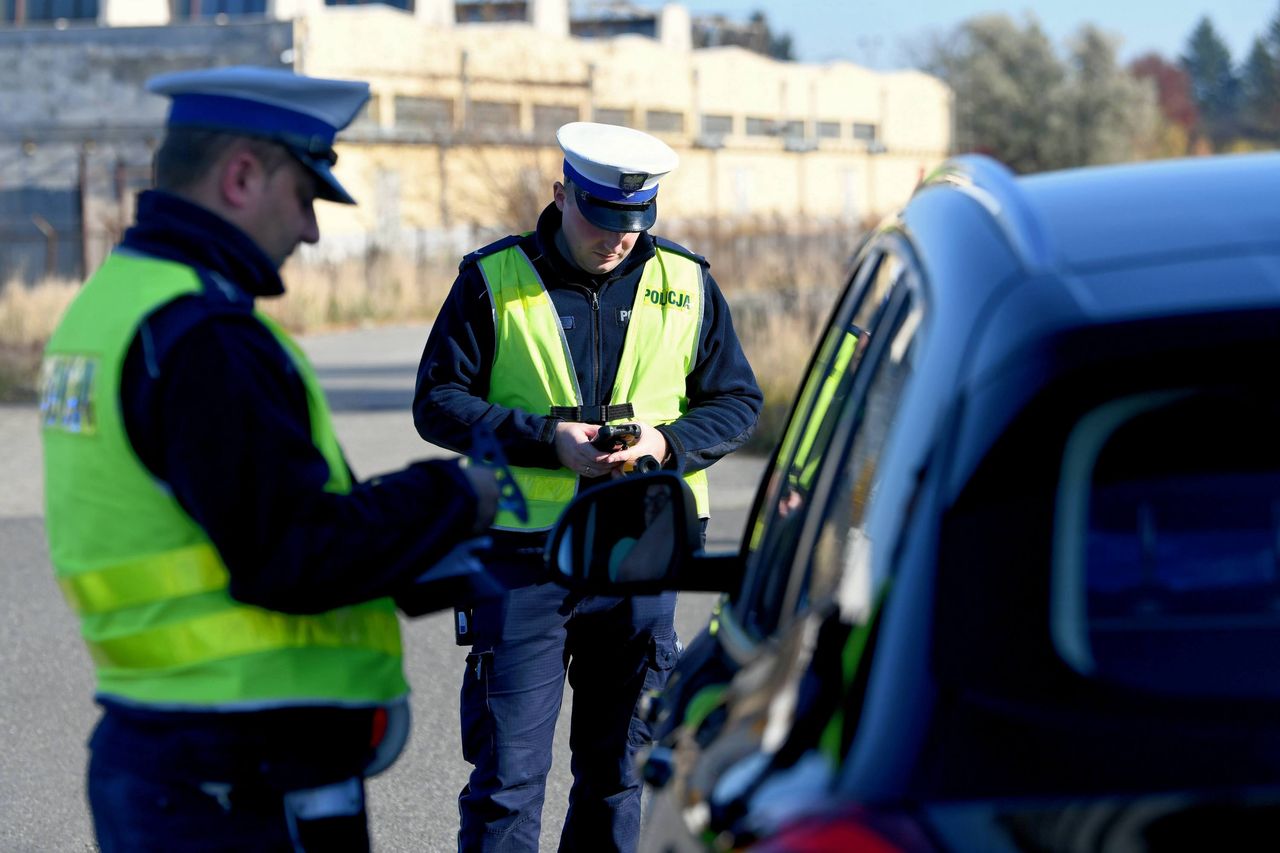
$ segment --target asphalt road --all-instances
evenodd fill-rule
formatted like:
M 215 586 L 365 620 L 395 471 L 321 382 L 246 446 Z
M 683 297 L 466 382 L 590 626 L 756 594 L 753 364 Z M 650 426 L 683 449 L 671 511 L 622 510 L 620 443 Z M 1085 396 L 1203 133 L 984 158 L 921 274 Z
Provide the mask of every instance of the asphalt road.
M 90 664 L 73 620 L 53 582 L 43 530 L 41 474 L 36 412 L 33 406 L 0 406 L 0 579 L 0 853 L 95 850 L 83 791 L 84 743 L 97 717 Z M 394 767 L 368 784 L 375 851 L 450 851 L 455 849 L 456 798 L 469 770 L 459 755 L 457 691 L 465 650 L 454 645 L 449 614 L 438 614 L 405 623 L 406 665 L 413 690 L 414 729 L 406 751 Z M 409 412 L 416 366 L 427 327 L 405 326 L 308 337 L 302 342 L 314 361 L 334 409 L 337 429 L 356 474 L 362 478 L 394 469 L 417 457 L 442 455 L 442 451 L 424 444 L 413 429 Z M 763 464 L 758 457 L 729 457 L 710 470 L 714 515 L 709 533 L 709 548 L 736 550 Z M 567 743 L 571 695 L 566 692 L 543 819 L 542 850 L 555 850 L 569 787 Z M 682 597 L 676 618 L 681 636 L 689 638 L 705 624 L 712 596 L 692 595 Z

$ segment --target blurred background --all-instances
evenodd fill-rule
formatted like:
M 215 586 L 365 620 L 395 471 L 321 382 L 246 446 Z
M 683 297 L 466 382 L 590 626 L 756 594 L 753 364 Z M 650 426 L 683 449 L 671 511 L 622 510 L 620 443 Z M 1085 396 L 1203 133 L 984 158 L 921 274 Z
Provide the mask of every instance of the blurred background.
M 532 0 L 0 0 L 0 67 L 8 69 L 0 99 L 0 400 L 31 399 L 40 349 L 69 298 L 129 226 L 136 192 L 147 187 L 168 101 L 142 91 L 148 76 L 184 67 L 250 64 L 370 81 L 374 97 L 339 142 L 338 175 L 360 206 L 319 205 L 322 242 L 302 248 L 283 270 L 289 294 L 262 306 L 297 333 L 379 322 L 431 322 L 463 254 L 504 234 L 531 229 L 561 171 L 554 130 L 568 121 L 589 120 L 637 127 L 664 138 L 681 156 L 681 166 L 663 184 L 658 231 L 709 257 L 770 404 L 756 443 L 769 447 L 860 235 L 904 202 L 920 179 L 953 152 L 988 152 L 1021 173 L 1081 165 L 1270 148 L 1280 146 L 1280 5 L 1253 0 L 1170 0 L 1157 11 L 1142 4 L 1040 2 L 1033 13 L 1017 3 L 920 2 L 583 2 Z

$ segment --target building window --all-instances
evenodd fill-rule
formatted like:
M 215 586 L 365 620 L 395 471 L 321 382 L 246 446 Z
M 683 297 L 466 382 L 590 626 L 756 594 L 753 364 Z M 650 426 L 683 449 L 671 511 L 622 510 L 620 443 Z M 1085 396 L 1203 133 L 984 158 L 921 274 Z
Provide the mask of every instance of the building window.
M 330 6 L 348 6 L 381 4 L 412 12 L 415 8 L 415 4 L 414 0 L 325 0 L 325 5 Z
M 221 15 L 232 16 L 264 16 L 266 12 L 266 0 L 172 0 L 172 15 L 175 20 L 189 20 L 215 17 Z
M 575 18 L 570 20 L 570 34 L 575 37 L 584 38 L 611 38 L 623 35 L 635 35 L 657 40 L 660 35 L 657 15 L 638 13 L 627 13 L 611 17 L 606 11 L 604 16 L 596 18 Z
M 746 134 L 750 136 L 769 136 L 774 135 L 774 123 L 771 119 L 748 117 L 746 120 Z
M 869 143 L 875 142 L 877 138 L 877 125 L 868 123 L 853 123 L 853 133 L 854 139 Z
M 646 129 L 650 131 L 676 133 L 684 131 L 684 114 L 679 112 L 655 110 L 646 111 L 645 121 Z
M 805 135 L 804 121 L 786 121 L 779 124 L 780 135 L 788 139 L 803 139 Z
M 21 24 L 29 22 L 40 22 L 61 20 L 97 20 L 99 9 L 99 0 L 24 0 L 3 0 L 3 22 Z
M 519 128 L 519 104 L 512 102 L 473 101 L 470 105 L 468 124 L 472 129 L 491 131 L 499 130 L 515 133 Z
M 395 114 L 395 127 L 402 129 L 450 130 L 453 125 L 453 102 L 447 99 L 397 95 L 394 102 Z
M 569 106 L 540 105 L 536 104 L 533 106 L 534 134 L 540 138 L 553 136 L 560 127 L 568 123 L 578 121 L 579 117 L 578 108 Z
M 456 23 L 488 23 L 526 21 L 530 20 L 529 3 L 522 0 L 460 0 L 454 3 L 455 19 Z
M 380 123 L 380 95 L 373 94 L 365 104 L 349 126 L 350 130 L 376 130 Z
M 817 123 L 817 137 L 824 139 L 837 139 L 841 137 L 841 126 L 839 122 L 822 121 Z
M 716 136 L 721 136 L 733 134 L 733 117 L 722 115 L 703 115 L 701 128 L 703 135 Z
M 599 123 L 623 126 L 633 126 L 632 114 L 631 110 L 621 109 L 597 108 L 593 114 L 593 120 Z

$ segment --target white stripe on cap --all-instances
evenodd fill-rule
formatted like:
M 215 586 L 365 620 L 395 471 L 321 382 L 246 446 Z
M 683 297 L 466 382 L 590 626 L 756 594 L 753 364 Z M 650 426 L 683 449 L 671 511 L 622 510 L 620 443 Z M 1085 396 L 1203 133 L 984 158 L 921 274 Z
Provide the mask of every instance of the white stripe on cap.
M 585 178 L 588 185 L 581 187 L 593 195 L 613 201 L 625 202 L 635 194 L 643 201 L 651 197 L 661 178 L 676 168 L 679 161 L 678 155 L 664 142 L 646 133 L 626 127 L 588 122 L 574 122 L 562 126 L 557 133 L 557 140 L 565 155 L 565 160 L 577 174 L 575 178 Z

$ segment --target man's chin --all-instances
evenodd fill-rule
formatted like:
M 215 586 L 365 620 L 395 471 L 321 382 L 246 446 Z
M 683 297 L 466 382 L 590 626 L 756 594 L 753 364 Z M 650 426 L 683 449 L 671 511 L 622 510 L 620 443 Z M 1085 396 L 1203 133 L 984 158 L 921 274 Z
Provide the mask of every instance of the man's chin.
M 276 269 L 280 270 L 293 254 L 295 246 L 285 252 L 272 260 L 275 260 Z

